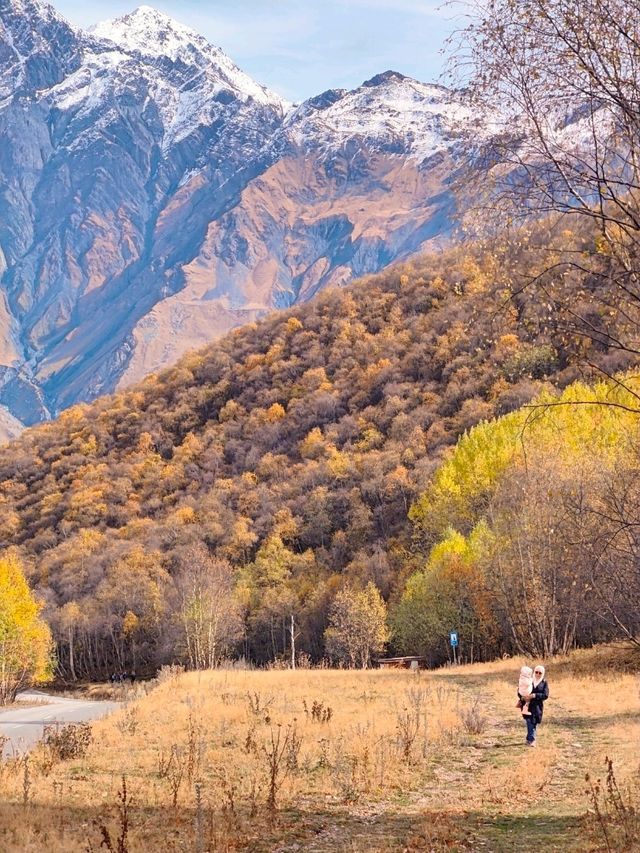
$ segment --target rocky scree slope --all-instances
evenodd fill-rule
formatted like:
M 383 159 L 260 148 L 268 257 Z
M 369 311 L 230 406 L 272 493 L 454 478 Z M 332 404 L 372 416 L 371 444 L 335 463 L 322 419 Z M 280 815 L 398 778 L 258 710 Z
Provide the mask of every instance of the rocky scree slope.
M 305 301 L 324 287 L 339 285 L 420 251 L 450 233 L 455 216 L 449 185 L 464 139 L 485 135 L 486 127 L 442 87 L 426 85 L 391 71 L 378 75 L 353 92 L 330 90 L 295 107 L 244 74 L 223 52 L 192 31 L 147 6 L 86 32 L 74 28 L 42 0 L 0 0 L 0 423 L 0 436 L 53 416 L 69 405 L 120 388 L 177 359 L 183 352 L 273 309 Z

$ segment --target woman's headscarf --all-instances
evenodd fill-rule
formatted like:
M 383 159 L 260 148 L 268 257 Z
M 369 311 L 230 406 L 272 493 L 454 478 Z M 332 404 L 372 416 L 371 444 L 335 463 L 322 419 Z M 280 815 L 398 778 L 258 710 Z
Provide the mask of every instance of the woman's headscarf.
M 544 666 L 538 664 L 534 667 L 533 682 L 534 688 L 544 679 L 545 671 Z M 540 675 L 536 674 L 539 670 L 541 673 Z

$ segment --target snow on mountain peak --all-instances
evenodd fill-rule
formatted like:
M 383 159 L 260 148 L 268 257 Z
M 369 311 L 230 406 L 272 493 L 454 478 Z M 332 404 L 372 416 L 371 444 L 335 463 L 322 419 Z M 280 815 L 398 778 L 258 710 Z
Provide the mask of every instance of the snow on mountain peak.
M 393 81 L 400 82 L 411 79 L 399 72 L 391 70 L 383 72 L 364 82 L 361 86 L 372 88 Z
M 148 56 L 168 57 L 173 60 L 184 59 L 193 61 L 197 53 L 209 49 L 218 52 L 222 52 L 214 48 L 199 34 L 162 13 L 144 4 L 128 14 L 118 18 L 101 22 L 88 31 L 96 37 L 112 41 L 122 48 L 131 52 L 139 52 Z
M 195 31 L 150 6 L 143 5 L 125 16 L 99 23 L 90 29 L 89 33 L 95 38 L 112 42 L 124 53 L 141 57 L 143 61 L 154 63 L 165 59 L 195 68 L 193 72 L 208 82 L 208 88 L 217 92 L 223 89 L 230 89 L 244 100 L 250 97 L 259 104 L 273 106 L 285 111 L 289 104 L 265 87 L 259 84 L 237 67 L 221 49 L 213 45 Z
M 421 161 L 440 151 L 450 148 L 455 138 L 473 122 L 474 116 L 450 90 L 434 84 L 425 84 L 393 71 L 387 71 L 372 78 L 353 91 L 334 90 L 304 103 L 288 115 L 286 123 L 290 134 L 297 143 L 303 145 L 312 140 L 315 145 L 320 139 L 326 151 L 336 151 L 348 140 L 359 139 L 363 143 L 404 154 Z
M 3 2 L 0 7 L 0 11 L 4 12 L 6 11 L 24 15 L 31 15 L 35 14 L 42 18 L 59 20 L 63 18 L 52 5 L 44 0 L 8 0 L 8 3 Z
M 44 89 L 61 79 L 79 63 L 78 45 L 80 37 L 78 31 L 67 22 L 49 3 L 42 0 L 0 0 L 0 100 L 12 95 L 23 87 Z
M 60 27 L 72 33 L 79 33 L 78 29 L 69 23 L 63 15 L 50 3 L 45 0 L 0 0 L 0 34 L 14 39 L 16 43 L 21 43 L 33 45 L 40 39 L 43 29 L 50 27 Z M 55 45 L 49 45 L 50 51 L 55 53 Z M 6 56 L 2 56 L 2 66 L 6 61 Z

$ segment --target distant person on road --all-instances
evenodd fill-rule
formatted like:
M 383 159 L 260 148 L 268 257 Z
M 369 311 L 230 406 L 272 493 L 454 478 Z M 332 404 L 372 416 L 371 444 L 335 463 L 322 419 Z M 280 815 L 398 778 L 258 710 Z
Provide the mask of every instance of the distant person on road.
M 523 697 L 528 704 L 529 715 L 525 715 L 523 710 L 523 718 L 527 727 L 527 732 L 526 743 L 532 747 L 536 747 L 536 729 L 542 720 L 543 714 L 543 704 L 549 697 L 549 689 L 547 681 L 545 679 L 545 667 L 537 663 L 533 671 L 532 691 L 527 695 Z

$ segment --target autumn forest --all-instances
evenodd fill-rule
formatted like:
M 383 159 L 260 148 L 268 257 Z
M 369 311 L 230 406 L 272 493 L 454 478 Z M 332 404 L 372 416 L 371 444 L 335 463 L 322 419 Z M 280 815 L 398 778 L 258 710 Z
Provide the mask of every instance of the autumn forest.
M 107 678 L 115 669 L 151 673 L 165 662 L 207 668 L 226 656 L 242 656 L 257 664 L 289 661 L 367 666 L 384 651 L 425 655 L 434 666 L 449 659 L 448 630 L 460 631 L 462 659 L 488 659 L 504 652 L 551 653 L 613 637 L 636 635 L 639 606 L 636 568 L 638 489 L 634 382 L 601 378 L 627 375 L 634 357 L 601 341 L 587 342 L 529 289 L 514 295 L 514 267 L 536 234 L 524 237 L 519 253 L 499 242 L 467 244 L 394 269 L 242 329 L 127 392 L 71 409 L 0 451 L 1 535 L 40 599 L 55 638 L 58 670 L 64 679 Z M 561 232 L 563 245 L 588 244 L 593 236 Z M 586 276 L 559 286 L 580 289 L 585 306 L 590 299 Z M 543 603 L 544 620 L 531 619 L 532 602 Z

